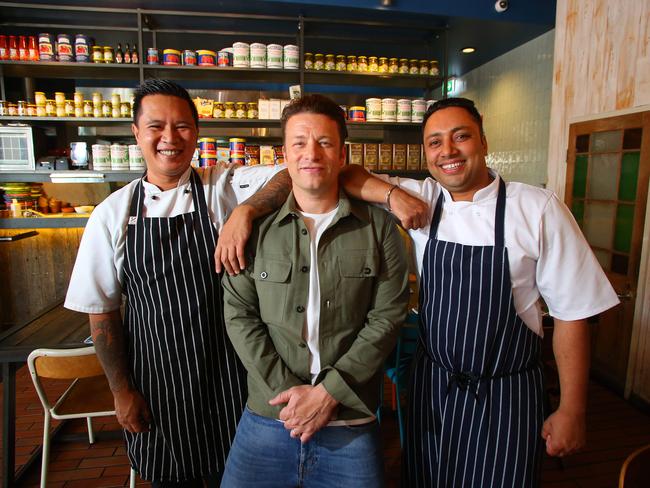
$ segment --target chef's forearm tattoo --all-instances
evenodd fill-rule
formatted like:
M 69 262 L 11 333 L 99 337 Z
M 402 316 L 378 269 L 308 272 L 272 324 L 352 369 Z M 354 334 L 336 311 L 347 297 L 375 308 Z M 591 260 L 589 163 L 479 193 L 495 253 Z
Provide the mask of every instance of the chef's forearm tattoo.
M 257 217 L 267 214 L 281 207 L 286 200 L 292 188 L 291 179 L 286 169 L 276 174 L 263 188 L 245 201 L 244 204 L 251 206 L 255 211 Z
M 113 392 L 118 392 L 130 386 L 126 348 L 124 342 L 124 332 L 120 312 L 116 311 L 108 314 L 98 314 L 90 316 L 90 324 L 91 334 L 97 355 L 104 370 L 108 380 L 110 387 Z

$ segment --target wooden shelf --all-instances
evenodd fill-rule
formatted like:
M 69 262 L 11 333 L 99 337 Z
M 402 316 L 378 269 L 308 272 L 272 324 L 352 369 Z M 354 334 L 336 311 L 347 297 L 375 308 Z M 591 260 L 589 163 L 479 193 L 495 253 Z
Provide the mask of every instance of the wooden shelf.
M 52 78 L 105 79 L 132 80 L 138 82 L 140 75 L 139 69 L 141 65 L 137 64 L 118 64 L 110 63 L 108 64 L 98 63 L 31 61 L 5 61 L 0 61 L 0 68 L 2 76 L 19 77 Z
M 27 171 L 23 172 L 13 171 L 11 172 L 0 172 L 0 182 L 52 182 L 51 175 L 57 171 Z M 109 170 L 101 171 L 93 171 L 80 170 L 71 172 L 79 177 L 88 176 L 92 173 L 96 173 L 104 175 L 102 182 L 128 182 L 138 178 L 142 175 L 143 171 L 113 171 Z M 97 181 L 91 181 L 87 183 L 97 183 Z

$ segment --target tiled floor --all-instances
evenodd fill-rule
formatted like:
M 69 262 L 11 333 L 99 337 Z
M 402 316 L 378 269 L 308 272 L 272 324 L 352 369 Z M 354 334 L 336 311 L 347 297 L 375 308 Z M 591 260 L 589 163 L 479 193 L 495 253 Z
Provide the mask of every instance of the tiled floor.
M 590 388 L 588 427 L 588 447 L 582 452 L 564 460 L 564 469 L 553 459 L 546 459 L 544 465 L 543 488 L 613 488 L 617 486 L 618 474 L 621 465 L 626 456 L 640 446 L 650 443 L 650 417 L 634 408 L 601 386 L 591 383 Z M 48 485 L 55 488 L 128 486 L 129 468 L 122 440 L 114 433 L 119 428 L 114 418 L 101 418 L 94 421 L 95 431 L 99 433 L 99 440 L 91 447 L 84 438 L 85 421 L 68 421 L 61 433 L 66 437 L 76 439 L 56 442 L 52 450 Z M 22 368 L 18 373 L 17 384 L 17 459 L 19 463 L 24 463 L 41 442 L 42 428 L 42 415 L 41 408 L 26 370 Z M 400 456 L 398 429 L 394 415 L 389 412 L 384 415 L 382 426 L 384 437 L 386 473 L 389 487 L 397 487 L 399 482 Z M 38 486 L 40 475 L 40 464 L 32 466 L 18 486 L 23 487 Z M 54 390 L 62 388 L 60 384 L 52 386 Z M 144 486 L 149 485 L 139 481 Z

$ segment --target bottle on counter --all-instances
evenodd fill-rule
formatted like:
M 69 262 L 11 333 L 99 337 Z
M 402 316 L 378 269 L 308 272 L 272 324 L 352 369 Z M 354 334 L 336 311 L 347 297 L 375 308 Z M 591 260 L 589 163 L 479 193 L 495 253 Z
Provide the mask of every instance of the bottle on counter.
M 18 218 L 22 217 L 22 207 L 21 203 L 17 201 L 17 199 L 13 198 L 10 207 L 10 211 L 13 218 Z
M 131 52 L 131 63 L 134 64 L 138 64 L 139 62 L 139 60 L 137 46 L 135 43 Z
M 124 59 L 124 63 L 127 64 L 131 64 L 132 60 L 131 52 L 129 48 L 129 43 L 125 44 Z
M 122 50 L 121 43 L 118 43 L 117 48 L 115 52 L 115 63 L 120 64 L 124 63 L 124 56 Z

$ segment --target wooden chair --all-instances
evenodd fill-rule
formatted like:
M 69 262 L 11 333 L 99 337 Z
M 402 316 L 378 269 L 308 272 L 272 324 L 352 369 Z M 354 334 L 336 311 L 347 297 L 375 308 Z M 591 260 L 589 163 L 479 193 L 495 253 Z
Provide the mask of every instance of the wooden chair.
M 81 418 L 86 418 L 87 422 L 89 443 L 94 444 L 91 417 L 115 415 L 113 398 L 107 379 L 96 355 L 94 346 L 74 349 L 36 349 L 28 356 L 28 367 L 37 393 L 44 409 L 44 421 L 41 478 L 41 488 L 45 488 L 47 483 L 47 470 L 49 461 L 50 441 L 50 424 L 52 418 L 59 420 Z M 41 383 L 41 378 L 64 380 L 73 380 L 65 391 L 52 405 Z M 135 487 L 135 471 L 131 468 L 130 477 L 130 486 Z
M 635 451 L 626 458 L 621 468 L 618 487 L 621 488 L 645 488 L 650 487 L 650 444 Z

